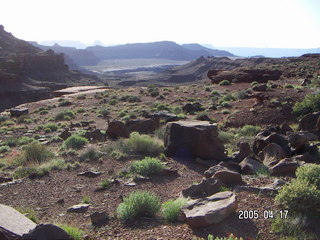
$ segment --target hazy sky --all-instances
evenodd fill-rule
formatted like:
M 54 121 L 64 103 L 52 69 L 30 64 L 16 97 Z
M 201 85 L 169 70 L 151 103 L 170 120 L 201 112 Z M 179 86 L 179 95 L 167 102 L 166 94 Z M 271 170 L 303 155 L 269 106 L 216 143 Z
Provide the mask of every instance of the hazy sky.
M 169 40 L 181 43 L 204 43 L 216 46 L 276 47 L 299 48 L 311 48 L 320 47 L 320 0 L 189 0 L 92 0 L 88 1 L 80 0 L 1 0 L 1 7 L 0 24 L 4 25 L 5 29 L 21 39 L 33 41 L 54 40 L 78 40 L 86 43 L 90 43 L 99 40 L 105 44 L 109 44 Z

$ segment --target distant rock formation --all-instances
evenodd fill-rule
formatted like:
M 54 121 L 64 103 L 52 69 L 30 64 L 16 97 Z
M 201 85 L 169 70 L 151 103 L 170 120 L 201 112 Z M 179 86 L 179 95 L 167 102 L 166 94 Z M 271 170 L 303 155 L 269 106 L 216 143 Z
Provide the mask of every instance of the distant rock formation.
M 91 52 L 85 49 L 77 49 L 73 47 L 64 47 L 57 44 L 55 44 L 52 46 L 47 46 L 41 45 L 35 42 L 30 42 L 32 45 L 37 47 L 43 50 L 47 50 L 51 49 L 55 52 L 57 53 L 61 53 L 65 54 L 65 61 L 68 66 L 72 69 L 79 70 L 79 66 L 93 66 L 97 64 L 97 63 L 101 60 L 97 57 Z
M 157 58 L 177 60 L 192 60 L 200 57 L 201 56 L 230 56 L 228 57 L 235 56 L 229 52 L 215 49 L 206 48 L 198 44 L 192 44 L 180 45 L 174 42 L 168 41 L 159 41 L 161 42 L 139 43 L 120 45 L 109 47 L 96 46 L 85 48 L 89 51 L 102 60 L 113 59 L 124 59 L 147 58 Z
M 26 102 L 39 100 L 47 98 L 51 96 L 51 91 L 67 87 L 69 84 L 88 85 L 84 81 L 98 81 L 97 77 L 81 74 L 77 72 L 70 71 L 68 67 L 65 63 L 64 54 L 56 54 L 51 50 L 44 51 L 39 48 L 33 46 L 27 42 L 16 38 L 10 33 L 6 32 L 1 24 L 0 29 L 0 82 L 1 86 L 0 91 L 0 111 L 17 105 Z

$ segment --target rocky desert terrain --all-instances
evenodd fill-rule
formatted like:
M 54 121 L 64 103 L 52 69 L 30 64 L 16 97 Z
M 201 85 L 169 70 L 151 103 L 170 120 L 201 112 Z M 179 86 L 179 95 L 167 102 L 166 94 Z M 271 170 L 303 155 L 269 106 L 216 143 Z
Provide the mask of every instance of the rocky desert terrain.
M 44 100 L 28 102 L 2 111 L 0 118 L 0 239 L 40 239 L 41 234 L 58 239 L 140 239 L 320 239 L 319 224 L 320 194 L 319 146 L 320 128 L 320 54 L 307 54 L 296 58 L 272 59 L 268 58 L 232 60 L 225 58 L 202 58 L 164 73 L 168 77 L 159 84 L 121 88 L 91 86 L 59 91 L 50 90 L 51 96 Z M 66 68 L 63 76 L 75 76 Z M 9 81 L 5 76 L 0 81 Z

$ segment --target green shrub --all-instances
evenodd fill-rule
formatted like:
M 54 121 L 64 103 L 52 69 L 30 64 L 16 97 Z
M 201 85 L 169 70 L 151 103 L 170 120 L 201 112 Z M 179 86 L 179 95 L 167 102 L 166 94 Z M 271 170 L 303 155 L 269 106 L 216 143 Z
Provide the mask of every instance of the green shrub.
M 81 230 L 78 228 L 62 224 L 57 224 L 57 226 L 58 226 L 64 230 L 73 240 L 83 240 L 85 235 L 85 232 Z
M 226 86 L 231 84 L 229 80 L 224 80 L 220 82 L 219 85 L 222 86 Z
M 38 113 L 41 115 L 45 115 L 49 113 L 47 110 L 43 110 Z
M 46 133 L 51 133 L 52 132 L 50 128 L 45 128 L 44 131 Z
M 65 110 L 65 111 L 57 113 L 54 119 L 57 121 L 69 120 L 73 118 L 74 118 L 75 114 L 70 110 Z
M 287 208 L 290 212 L 298 214 L 304 214 L 308 216 L 312 216 L 317 213 L 318 214 L 315 210 L 320 208 L 320 190 L 316 186 L 309 183 L 308 181 L 300 179 L 300 180 L 294 179 L 290 184 L 283 187 L 279 192 L 275 199 L 281 204 Z
M 165 221 L 168 222 L 173 222 L 177 221 L 178 215 L 179 217 L 181 207 L 186 204 L 187 200 L 183 198 L 178 198 L 180 199 L 170 200 L 169 200 L 162 204 L 161 210 L 161 214 Z
M 160 203 L 160 199 L 152 193 L 145 191 L 138 191 L 136 192 L 130 193 L 129 196 L 124 198 L 122 203 L 120 203 L 116 210 L 118 216 L 122 221 L 138 219 L 142 217 L 152 217 L 156 215 L 160 209 L 161 205 Z
M 304 228 L 303 229 L 303 225 L 300 221 L 300 219 L 284 218 L 277 218 L 273 219 L 271 228 L 273 232 L 281 234 L 284 237 L 279 239 L 294 239 L 292 240 L 299 239 L 316 239 L 315 235 L 309 232 L 306 232 Z
M 113 106 L 117 104 L 118 103 L 117 99 L 111 99 L 109 103 L 109 104 Z
M 106 109 L 102 109 L 98 111 L 98 114 L 102 116 L 103 118 L 107 118 L 109 116 L 110 112 L 110 111 Z
M 21 115 L 23 116 L 19 116 L 16 121 L 17 123 L 21 124 L 23 123 L 28 124 L 32 122 L 32 119 L 28 116 L 30 115 Z
M 6 116 L 2 116 L 1 114 L 0 119 L 0 123 L 4 122 L 8 119 L 7 118 Z
M 10 147 L 6 145 L 2 146 L 0 146 L 0 153 L 8 152 L 10 149 Z
M 113 149 L 115 150 L 110 151 L 109 156 L 114 159 L 119 160 L 126 158 L 128 155 L 125 153 L 124 153 L 117 149 Z
M 81 94 L 77 96 L 77 99 L 82 99 L 80 100 L 85 99 L 86 99 L 86 95 L 85 94 Z
M 223 102 L 222 102 L 219 104 L 223 107 L 227 108 L 231 107 L 231 104 L 227 101 Z M 227 111 L 228 111 L 228 110 L 227 109 Z
M 302 166 L 297 169 L 295 175 L 296 173 L 297 180 L 300 180 L 308 182 L 310 184 L 315 185 L 320 191 L 320 165 L 312 164 L 307 164 Z
M 239 130 L 238 135 L 241 136 L 254 136 L 260 131 L 260 127 L 251 125 L 246 125 L 244 126 L 240 129 Z
M 247 98 L 247 92 L 245 90 L 241 90 L 243 91 L 240 91 L 234 94 L 233 96 L 237 99 L 243 99 Z
M 29 145 L 27 145 L 24 149 L 23 155 L 22 157 L 24 161 L 23 162 L 27 163 L 31 162 L 32 163 L 36 163 L 40 164 L 49 160 L 54 156 L 51 152 L 47 150 L 47 148 L 43 145 L 37 143 L 33 143 Z
M 82 154 L 81 157 L 82 158 L 85 160 L 94 161 L 99 159 L 102 155 L 101 153 L 96 150 L 96 149 L 91 147 Z
M 73 135 L 69 137 L 68 137 L 65 141 L 64 143 L 67 148 L 78 149 L 80 149 L 84 147 L 88 142 L 89 141 L 85 138 L 78 135 Z
M 156 158 L 146 157 L 142 160 L 141 160 L 133 162 L 130 168 L 130 171 L 144 176 L 148 176 L 159 173 L 164 169 L 164 167 L 160 160 Z
M 230 114 L 232 112 L 228 111 L 230 110 L 224 109 L 220 112 L 223 114 Z
M 260 84 L 256 81 L 253 81 L 251 84 L 252 87 L 258 84 Z
M 71 167 L 75 164 L 66 164 L 65 160 L 59 159 L 52 159 L 52 160 L 45 162 L 40 165 L 36 166 L 21 166 L 17 168 L 14 172 L 14 177 L 26 177 L 39 178 L 49 174 L 50 170 L 58 170 L 68 168 L 73 168 Z
M 112 150 L 117 150 L 122 153 L 131 155 L 134 154 L 146 156 L 156 156 L 160 154 L 164 149 L 163 142 L 160 140 L 151 136 L 137 133 L 138 132 L 133 132 L 128 139 L 121 139 L 117 142 Z
M 159 95 L 159 90 L 157 88 L 155 89 L 152 91 L 151 90 L 150 96 L 155 97 Z
M 109 188 L 111 184 L 111 181 L 109 179 L 105 179 L 100 182 L 100 186 L 103 188 Z
M 72 105 L 72 102 L 71 102 L 67 100 L 62 100 L 64 101 L 59 102 L 58 106 L 60 107 L 64 106 L 68 106 Z
M 76 111 L 76 113 L 84 113 L 85 111 L 85 109 L 83 108 L 78 108 Z
M 231 143 L 234 139 L 235 137 L 233 133 L 224 131 L 219 131 L 219 133 L 218 138 L 224 143 Z
M 139 96 L 129 95 L 123 95 L 125 96 L 121 96 L 119 100 L 122 101 L 133 103 L 134 102 L 140 102 L 141 100 Z
M 154 134 L 158 139 L 163 140 L 164 140 L 165 132 L 165 127 L 161 127 L 157 129 L 156 129 L 154 133 Z
M 58 130 L 58 126 L 54 123 L 49 123 L 45 125 L 44 126 L 45 129 L 49 129 L 53 132 Z
M 158 104 L 156 108 L 157 111 L 161 111 L 165 110 L 169 112 L 173 112 L 172 108 L 167 104 Z
M 21 146 L 24 145 L 31 143 L 35 140 L 34 139 L 26 136 L 23 136 L 17 139 L 17 145 Z
M 224 96 L 220 98 L 220 104 L 221 102 L 230 101 L 234 101 L 236 98 L 231 94 L 228 94 L 224 95 Z
M 83 197 L 81 202 L 85 204 L 89 204 L 91 200 L 89 196 L 85 196 Z
M 306 96 L 302 102 L 298 102 L 294 105 L 293 110 L 294 113 L 299 116 L 302 116 L 313 112 L 320 111 L 320 93 L 316 93 L 318 94 L 311 94 Z
M 294 86 L 290 84 L 287 84 L 283 87 L 288 88 L 294 88 Z

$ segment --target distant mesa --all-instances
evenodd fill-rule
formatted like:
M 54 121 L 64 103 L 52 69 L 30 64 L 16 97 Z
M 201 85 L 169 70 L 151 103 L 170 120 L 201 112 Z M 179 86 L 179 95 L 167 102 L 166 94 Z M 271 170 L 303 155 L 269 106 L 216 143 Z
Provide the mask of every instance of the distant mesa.
M 235 56 L 229 52 L 222 50 L 206 48 L 198 44 L 186 44 L 180 45 L 171 41 L 159 41 L 161 42 L 140 43 L 136 43 L 112 46 L 106 47 L 98 45 L 89 47 L 85 49 L 78 49 L 74 47 L 65 47 L 55 43 L 51 46 L 47 46 L 41 45 L 35 42 L 29 42 L 33 45 L 44 50 L 52 49 L 54 51 L 58 53 L 64 53 L 66 56 L 66 62 L 71 69 L 79 70 L 79 66 L 95 66 L 101 61 L 105 60 L 122 59 L 136 59 L 143 58 L 178 60 L 188 61 L 193 60 L 201 56 L 213 56 L 220 57 L 225 56 L 230 57 Z

